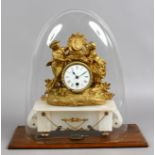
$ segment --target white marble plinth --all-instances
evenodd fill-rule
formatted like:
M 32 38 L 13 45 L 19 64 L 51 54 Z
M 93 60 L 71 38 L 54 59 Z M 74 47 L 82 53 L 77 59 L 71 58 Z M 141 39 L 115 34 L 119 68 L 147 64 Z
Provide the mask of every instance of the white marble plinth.
M 121 126 L 123 121 L 122 122 L 122 117 L 114 101 L 112 100 L 107 101 L 104 105 L 82 106 L 70 107 L 72 106 L 55 106 L 47 104 L 45 101 L 39 100 L 35 102 L 35 103 L 32 110 L 29 115 L 27 121 L 28 126 L 31 128 L 37 128 L 38 133 L 39 132 L 49 132 L 56 129 L 58 126 L 62 126 L 62 129 L 66 129 L 69 128 L 73 130 L 77 130 L 81 128 L 88 130 L 87 126 L 90 125 L 97 130 L 102 131 L 112 131 L 113 128 L 117 128 Z

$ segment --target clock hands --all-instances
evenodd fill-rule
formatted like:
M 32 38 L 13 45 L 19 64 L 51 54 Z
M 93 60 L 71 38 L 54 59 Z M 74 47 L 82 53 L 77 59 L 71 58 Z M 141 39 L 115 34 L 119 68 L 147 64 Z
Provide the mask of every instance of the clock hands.
M 77 76 L 73 70 L 72 68 L 72 73 L 76 76 Z
M 88 72 L 86 71 L 84 72 L 77 77 L 79 77 L 85 74 L 86 73 Z
M 88 72 L 86 71 L 84 72 L 78 76 L 76 74 L 72 68 L 72 74 L 75 75 L 76 80 L 77 79 L 86 73 Z
M 78 79 L 80 77 L 78 76 L 77 76 L 73 70 L 72 68 L 72 72 L 74 76 L 75 74 L 75 78 Z

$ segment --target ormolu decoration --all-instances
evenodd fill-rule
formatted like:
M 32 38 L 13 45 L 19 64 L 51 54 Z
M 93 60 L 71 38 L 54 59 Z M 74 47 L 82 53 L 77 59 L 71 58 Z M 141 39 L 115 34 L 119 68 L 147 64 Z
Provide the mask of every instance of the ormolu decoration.
M 63 118 L 62 121 L 67 122 L 80 122 L 87 121 L 89 119 L 83 118 L 77 118 L 71 117 L 73 118 Z
M 102 82 L 102 80 L 106 75 L 106 62 L 102 58 L 97 55 L 96 48 L 96 44 L 93 42 L 88 42 L 84 35 L 79 33 L 75 33 L 70 36 L 67 43 L 67 46 L 61 47 L 59 41 L 53 41 L 50 46 L 52 50 L 52 56 L 51 60 L 47 64 L 47 66 L 50 66 L 54 74 L 54 79 L 49 79 L 45 80 L 46 84 L 46 89 L 45 93 L 42 98 L 42 99 L 46 100 L 48 104 L 57 105 L 73 106 L 82 105 L 91 105 L 104 104 L 106 100 L 112 100 L 113 94 L 109 92 L 110 84 L 106 82 Z

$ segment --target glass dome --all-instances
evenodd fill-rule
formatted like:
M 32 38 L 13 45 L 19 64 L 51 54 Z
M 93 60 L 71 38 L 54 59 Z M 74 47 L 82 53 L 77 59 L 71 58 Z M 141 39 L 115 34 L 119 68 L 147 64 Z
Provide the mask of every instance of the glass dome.
M 62 13 L 54 19 L 51 19 L 46 23 L 41 32 L 36 43 L 35 48 L 33 55 L 32 66 L 30 75 L 30 79 L 27 97 L 27 115 L 31 110 L 35 101 L 43 95 L 45 91 L 45 85 L 44 80 L 50 78 L 50 79 L 54 76 L 50 68 L 46 67 L 46 63 L 48 62 L 51 57 L 51 51 L 49 47 L 51 43 L 55 40 L 61 41 L 60 42 L 63 47 L 67 44 L 67 39 L 71 34 L 79 32 L 84 35 L 88 40 L 96 43 L 96 50 L 98 55 L 103 58 L 106 62 L 106 76 L 104 81 L 111 83 L 111 87 L 110 91 L 115 94 L 114 99 L 119 110 L 123 117 L 123 123 L 126 124 L 125 120 L 126 116 L 125 109 L 125 96 L 124 91 L 123 78 L 120 65 L 119 56 L 118 50 L 116 46 L 115 40 L 109 28 L 105 22 L 97 15 L 91 11 L 75 10 L 71 10 Z M 126 126 L 122 126 L 122 134 L 126 130 Z M 27 131 L 28 133 L 32 133 L 32 131 L 28 126 Z

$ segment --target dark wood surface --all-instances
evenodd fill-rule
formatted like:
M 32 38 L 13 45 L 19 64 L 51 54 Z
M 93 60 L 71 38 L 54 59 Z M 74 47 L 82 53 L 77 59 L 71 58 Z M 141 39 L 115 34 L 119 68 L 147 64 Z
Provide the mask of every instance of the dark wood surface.
M 72 140 L 67 137 L 55 137 L 49 140 L 43 141 L 37 141 L 27 136 L 25 130 L 25 126 L 18 126 L 15 131 L 10 143 L 8 147 L 10 149 L 45 149 L 64 148 L 109 148 L 128 147 L 146 147 L 149 145 L 148 144 L 136 124 L 129 124 L 126 132 L 120 136 L 114 139 L 112 138 L 114 134 L 115 136 L 117 131 L 117 133 L 121 132 L 118 130 L 114 131 L 110 136 L 106 137 L 91 136 L 86 138 L 82 140 Z

